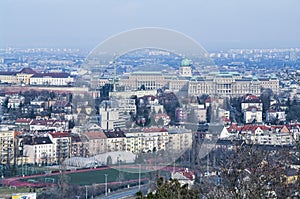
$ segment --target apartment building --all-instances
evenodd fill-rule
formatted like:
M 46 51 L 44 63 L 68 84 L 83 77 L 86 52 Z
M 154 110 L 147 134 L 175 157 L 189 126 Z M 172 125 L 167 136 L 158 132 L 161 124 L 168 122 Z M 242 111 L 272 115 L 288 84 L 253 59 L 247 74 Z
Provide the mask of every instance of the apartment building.
M 45 136 L 41 137 L 27 137 L 23 139 L 23 156 L 29 157 L 28 158 L 28 162 L 26 163 L 33 164 L 39 164 L 37 165 L 50 164 L 55 163 L 56 157 L 55 151 L 56 151 L 55 147 L 49 136 Z
M 126 132 L 126 151 L 128 151 L 134 153 L 145 153 L 163 150 L 166 150 L 166 146 L 168 141 L 168 131 L 164 128 L 145 128 L 141 129 L 130 129 L 130 130 Z
M 14 163 L 14 155 L 15 151 L 14 149 L 15 135 L 14 130 L 13 130 L 6 126 L 2 126 L 1 124 L 0 129 L 0 164 L 9 165 Z
M 69 133 L 67 132 L 54 132 L 48 134 L 50 139 L 52 142 L 54 146 L 53 149 L 53 153 L 54 159 L 53 161 L 59 164 L 63 162 L 66 158 L 70 158 L 71 152 L 71 137 Z

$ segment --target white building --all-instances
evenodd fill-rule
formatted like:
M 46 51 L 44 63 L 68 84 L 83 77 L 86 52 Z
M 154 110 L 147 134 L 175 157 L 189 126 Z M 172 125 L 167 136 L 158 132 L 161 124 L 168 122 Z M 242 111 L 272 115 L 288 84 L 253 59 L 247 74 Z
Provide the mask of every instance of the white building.
M 166 150 L 166 145 L 168 142 L 168 132 L 166 129 L 162 128 L 145 128 L 143 129 L 132 129 L 125 134 L 126 136 L 126 151 L 134 153 L 138 153 L 145 152 L 145 153 L 150 152 L 164 150 Z
M 10 97 L 9 96 L 7 107 L 10 108 L 15 109 L 20 107 L 20 105 L 24 103 L 25 99 L 23 96 L 14 95 Z
M 258 109 L 258 108 L 254 106 L 252 107 L 248 107 L 247 109 L 243 111 L 244 121 L 246 123 L 262 123 L 262 110 Z
M 74 78 L 69 76 L 69 74 L 65 73 L 36 73 L 38 74 L 34 74 L 30 79 L 30 85 L 34 85 L 57 86 L 67 86 L 73 83 L 74 82 Z
M 187 184 L 189 189 L 194 185 L 195 177 L 194 173 L 188 170 L 188 169 L 184 169 L 186 170 L 173 172 L 171 174 L 171 178 L 173 179 L 177 179 L 181 186 L 183 186 L 183 185 Z
M 54 153 L 55 149 L 53 142 L 52 142 L 48 136 L 44 136 L 46 137 L 27 137 L 29 138 L 23 140 L 23 155 L 28 157 L 28 163 L 31 164 L 39 164 L 37 165 L 45 164 L 54 163 L 55 158 L 56 154 Z
M 99 109 L 100 121 L 100 125 L 103 129 L 107 129 L 124 128 L 125 126 L 126 121 L 130 120 L 130 114 L 136 114 L 136 110 L 135 99 L 123 98 L 118 97 L 118 98 L 113 97 L 111 100 L 107 101 L 103 101 L 100 108 Z
M 262 114 L 263 106 L 262 102 L 257 96 L 251 95 L 246 95 L 248 96 L 244 96 L 244 98 L 241 104 L 241 110 L 243 113 L 243 118 L 245 123 L 262 123 Z
M 179 75 L 182 77 L 192 77 L 192 71 L 190 62 L 186 59 L 183 59 L 181 63 Z
M 277 120 L 278 121 L 286 121 L 286 114 L 284 110 L 280 109 L 269 109 L 266 113 L 266 121 L 268 122 L 272 122 Z
M 109 130 L 110 129 L 120 128 L 124 128 L 125 126 L 125 122 L 126 122 L 123 116 L 124 113 L 117 108 L 99 108 L 100 124 L 101 128 Z
M 54 159 L 53 161 L 59 164 L 65 160 L 65 159 L 70 157 L 71 151 L 71 137 L 68 132 L 56 132 L 54 133 L 49 133 L 49 137 L 53 144 L 54 145 L 53 150 Z

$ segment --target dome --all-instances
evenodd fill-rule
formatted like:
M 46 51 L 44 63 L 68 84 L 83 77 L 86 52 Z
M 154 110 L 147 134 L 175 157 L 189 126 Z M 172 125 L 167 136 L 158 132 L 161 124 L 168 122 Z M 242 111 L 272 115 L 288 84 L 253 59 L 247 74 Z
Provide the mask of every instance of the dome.
M 189 60 L 185 58 L 185 59 L 182 60 L 181 65 L 182 66 L 190 66 L 191 65 Z

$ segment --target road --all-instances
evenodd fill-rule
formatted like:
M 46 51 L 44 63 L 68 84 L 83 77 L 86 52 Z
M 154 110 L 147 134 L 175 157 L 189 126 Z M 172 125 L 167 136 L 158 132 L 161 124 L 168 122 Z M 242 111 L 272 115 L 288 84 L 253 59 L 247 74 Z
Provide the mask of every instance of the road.
M 120 199 L 124 198 L 123 199 L 127 198 L 131 197 L 130 198 L 136 194 L 139 190 L 139 188 L 137 187 L 132 187 L 134 188 L 123 190 L 121 191 L 123 192 L 116 192 L 118 193 L 114 192 L 109 194 L 111 195 L 105 196 L 100 196 L 94 198 L 96 199 Z M 146 185 L 141 186 L 141 190 L 145 196 L 146 192 L 147 194 L 148 188 L 149 184 L 148 186 L 148 184 Z

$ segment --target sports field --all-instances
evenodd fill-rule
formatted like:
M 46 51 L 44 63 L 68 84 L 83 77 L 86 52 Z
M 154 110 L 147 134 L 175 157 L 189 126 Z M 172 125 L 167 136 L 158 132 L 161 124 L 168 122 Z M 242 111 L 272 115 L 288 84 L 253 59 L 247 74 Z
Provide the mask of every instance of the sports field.
M 81 185 L 85 185 L 98 184 L 105 183 L 105 176 L 107 173 L 107 181 L 108 183 L 115 182 L 119 182 L 138 179 L 139 175 L 138 170 L 134 169 L 131 170 L 137 172 L 130 173 L 110 168 L 106 167 L 108 168 L 98 169 L 91 169 L 68 172 L 64 172 L 64 177 L 67 181 L 68 183 L 72 184 Z M 57 183 L 59 178 L 61 177 L 61 174 L 57 173 L 53 173 L 51 174 L 45 175 L 41 175 L 30 177 L 22 178 L 18 179 L 23 182 L 26 181 L 26 182 L 45 183 Z M 141 179 L 149 177 L 149 173 L 143 173 L 143 171 L 141 171 Z

